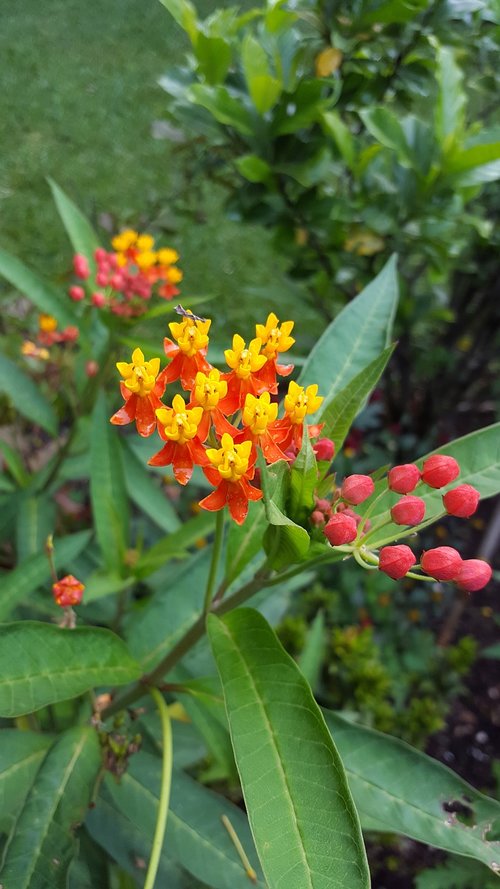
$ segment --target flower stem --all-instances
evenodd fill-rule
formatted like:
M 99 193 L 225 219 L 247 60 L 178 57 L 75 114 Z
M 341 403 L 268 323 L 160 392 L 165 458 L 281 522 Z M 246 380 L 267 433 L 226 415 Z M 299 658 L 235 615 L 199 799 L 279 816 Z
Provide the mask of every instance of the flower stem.
M 207 614 L 210 608 L 212 600 L 216 579 L 223 539 L 224 529 L 225 507 L 216 513 L 215 535 L 213 545 L 212 557 L 205 595 L 203 612 Z
M 170 719 L 167 706 L 161 693 L 155 688 L 151 688 L 150 693 L 156 704 L 161 721 L 163 750 L 161 784 L 158 811 L 152 848 L 144 889 L 153 889 L 157 875 L 164 838 L 168 813 L 171 783 L 172 765 L 173 758 L 172 753 L 172 736 Z

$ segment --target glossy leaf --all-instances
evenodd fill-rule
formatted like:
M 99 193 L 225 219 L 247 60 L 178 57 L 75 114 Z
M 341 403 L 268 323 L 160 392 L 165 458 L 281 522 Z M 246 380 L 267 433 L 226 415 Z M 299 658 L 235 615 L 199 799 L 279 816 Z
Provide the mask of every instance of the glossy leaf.
M 298 382 L 303 386 L 318 383 L 320 394 L 328 395 L 329 400 L 342 389 L 368 365 L 378 357 L 391 341 L 392 327 L 398 300 L 398 288 L 395 257 L 392 257 L 373 281 L 353 300 L 349 303 L 328 327 L 312 350 L 301 372 Z
M 49 178 L 49 183 L 57 209 L 75 253 L 83 254 L 89 262 L 91 270 L 95 270 L 94 252 L 96 248 L 100 246 L 98 237 L 90 223 L 86 217 L 77 206 L 55 182 Z
M 265 509 L 262 501 L 249 502 L 249 512 L 245 521 L 241 526 L 231 521 L 227 535 L 225 580 L 228 586 L 239 576 L 244 569 L 262 548 L 263 536 L 267 526 Z
M 360 117 L 368 130 L 381 144 L 395 152 L 401 164 L 408 167 L 412 167 L 414 163 L 413 153 L 407 141 L 406 134 L 398 116 L 387 107 L 379 106 L 360 110 Z
M 372 829 L 402 834 L 436 847 L 474 858 L 490 866 L 499 861 L 500 842 L 488 841 L 488 825 L 500 825 L 500 803 L 482 795 L 442 764 L 395 738 L 351 723 L 335 713 L 324 711 L 326 721 L 342 758 L 351 790 L 363 824 Z M 471 807 L 474 825 L 468 826 L 446 811 L 445 806 L 456 801 Z
M 126 444 L 122 452 L 126 489 L 131 499 L 145 514 L 149 516 L 156 525 L 166 532 L 173 532 L 182 525 L 173 505 L 157 483 L 158 479 L 139 461 L 131 449 Z
M 206 789 L 183 773 L 173 771 L 171 800 L 164 846 L 167 855 L 196 878 L 206 882 L 215 889 L 247 889 L 251 885 L 241 862 L 221 820 L 223 813 L 229 818 L 258 876 L 256 886 L 264 887 L 246 818 L 241 810 L 222 797 Z M 151 839 L 156 819 L 160 782 L 161 760 L 157 757 L 141 752 L 131 762 L 130 767 L 118 786 L 114 781 L 106 781 L 107 789 L 120 811 L 126 815 L 136 829 L 147 832 Z
M 197 39 L 198 25 L 196 11 L 190 0 L 160 0 L 163 6 L 168 10 L 179 26 L 185 30 L 194 44 Z
M 455 59 L 454 50 L 450 47 L 438 46 L 437 55 L 437 68 L 436 72 L 439 89 L 436 108 L 436 131 L 438 138 L 446 149 L 449 145 L 452 138 L 457 136 L 464 129 L 466 97 L 463 86 L 463 74 Z
M 247 136 L 252 134 L 252 118 L 240 100 L 229 92 L 227 88 L 221 85 L 213 87 L 202 84 L 195 84 L 189 88 L 189 95 L 192 101 L 208 110 L 219 123 L 232 127 L 238 132 Z
M 18 564 L 22 563 L 43 550 L 47 536 L 54 532 L 55 518 L 55 503 L 46 496 L 39 495 L 31 497 L 26 496 L 21 499 L 16 518 L 16 547 Z
M 312 511 L 314 504 L 314 493 L 318 480 L 318 469 L 316 459 L 309 436 L 304 434 L 301 448 L 291 467 L 288 501 L 288 514 L 299 522 L 307 517 Z
M 78 318 L 72 309 L 69 297 L 33 272 L 18 259 L 0 248 L 0 274 L 15 288 L 25 295 L 39 311 L 54 316 L 58 321 L 61 327 L 72 325 L 78 326 Z
M 334 111 L 329 111 L 322 114 L 322 125 L 324 130 L 327 135 L 333 138 L 337 146 L 342 157 L 350 170 L 355 172 L 356 166 L 356 157 L 355 140 L 350 130 L 343 121 L 338 113 Z
M 257 111 L 262 115 L 269 111 L 276 103 L 281 93 L 282 83 L 271 74 L 266 53 L 262 45 L 248 32 L 241 45 L 241 61 L 245 78 L 250 96 Z
M 368 398 L 381 376 L 394 350 L 394 346 L 390 346 L 353 378 L 346 386 L 331 397 L 327 396 L 320 410 L 318 420 L 325 424 L 321 434 L 333 440 L 335 445 L 335 453 L 339 453 L 342 446 L 356 417 L 365 405 Z
M 46 886 L 52 889 L 66 889 L 68 869 L 78 846 L 73 832 L 85 815 L 101 765 L 100 747 L 96 731 L 88 727 L 79 727 L 66 732 L 52 747 L 43 762 L 25 802 L 7 846 L 1 875 L 4 889 L 39 889 Z
M 285 512 L 289 489 L 289 479 L 290 471 L 284 460 L 266 467 L 262 464 L 261 477 L 265 498 L 266 515 L 270 526 L 267 530 L 264 539 L 264 547 L 273 567 L 278 569 L 286 566 L 290 563 L 301 561 L 306 555 L 309 548 L 310 539 L 307 531 L 287 516 Z
M 272 177 L 272 170 L 268 163 L 256 155 L 247 154 L 240 157 L 235 160 L 235 165 L 239 173 L 251 182 L 266 182 Z
M 52 406 L 42 393 L 39 388 L 21 368 L 4 355 L 0 354 L 0 393 L 5 394 L 11 401 L 13 408 L 29 420 L 31 424 L 35 424 L 40 426 L 52 435 L 56 435 L 58 426 L 57 418 Z
M 453 456 L 459 462 L 461 469 L 460 477 L 451 486 L 464 483 L 470 484 L 480 492 L 482 498 L 490 497 L 500 493 L 500 423 L 478 430 L 431 452 Z M 390 523 L 379 530 L 375 527 L 387 518 L 389 509 L 399 496 L 387 491 L 378 502 L 370 516 L 373 527 L 366 536 L 365 541 L 373 548 L 414 533 L 419 528 L 408 528 Z M 425 521 L 434 520 L 444 514 L 442 499 L 443 491 L 448 489 L 436 490 L 421 484 L 414 492 L 426 502 L 426 514 Z M 375 497 L 388 486 L 385 478 L 375 484 Z M 420 468 L 429 454 L 415 461 Z M 370 500 L 359 511 L 369 508 Z
M 298 658 L 298 664 L 302 674 L 314 692 L 315 691 L 320 675 L 325 658 L 326 652 L 325 623 L 323 612 L 319 611 L 308 628 L 305 640 L 304 646 Z
M 226 40 L 219 36 L 209 36 L 200 31 L 196 36 L 195 49 L 195 53 L 198 63 L 198 69 L 208 84 L 214 85 L 221 83 L 225 80 L 231 61 L 231 46 Z
M 128 544 L 129 536 L 128 526 L 129 522 L 128 504 L 122 458 L 120 436 L 116 428 L 110 425 L 105 396 L 102 391 L 96 400 L 92 417 L 90 456 L 91 464 L 90 489 L 93 517 L 97 537 L 105 565 L 112 571 L 119 573 L 122 569 L 125 550 Z
M 178 530 L 162 538 L 148 550 L 142 554 L 133 569 L 135 576 L 142 578 L 148 576 L 161 568 L 173 559 L 181 559 L 186 557 L 189 549 L 199 541 L 203 541 L 206 535 L 213 531 L 214 523 L 213 515 L 202 512 L 200 514 L 182 524 Z
M 13 569 L 6 575 L 0 578 L 0 620 L 4 620 L 18 603 L 22 602 L 25 598 L 43 584 L 47 584 L 47 595 L 50 595 L 51 577 L 49 564 L 46 553 L 42 552 L 29 558 L 22 564 Z M 83 531 L 55 540 L 55 560 L 56 570 L 60 571 L 64 568 L 70 571 L 74 559 L 86 548 L 91 536 L 91 531 Z
M 4 728 L 0 734 L 0 832 L 9 832 L 16 819 L 43 759 L 52 741 L 49 736 L 38 733 L 16 729 Z
M 107 629 L 81 627 L 71 630 L 59 628 L 51 624 L 31 621 L 0 624 L 0 674 L 2 678 L 0 689 L 0 717 L 13 717 L 33 712 L 49 704 L 75 697 L 96 686 L 125 684 L 138 678 L 141 672 L 139 666 L 129 653 L 123 641 Z
M 284 885 L 289 889 L 329 889 L 337 885 L 356 889 L 369 886 L 369 874 L 358 819 L 349 791 L 342 764 L 310 689 L 295 663 L 283 649 L 270 626 L 258 612 L 248 609 L 232 611 L 222 620 L 210 614 L 207 622 L 209 636 L 223 687 L 233 745 L 252 831 L 269 889 Z

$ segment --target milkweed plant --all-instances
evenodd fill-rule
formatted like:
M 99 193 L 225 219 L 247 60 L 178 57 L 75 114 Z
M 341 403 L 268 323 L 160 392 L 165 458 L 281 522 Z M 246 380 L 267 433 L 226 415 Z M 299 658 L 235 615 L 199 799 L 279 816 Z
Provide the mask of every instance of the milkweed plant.
M 365 889 L 371 884 L 363 837 L 371 832 L 400 834 L 477 862 L 489 879 L 500 872 L 500 846 L 494 834 L 499 807 L 437 761 L 390 736 L 366 728 L 352 715 L 320 708 L 299 665 L 286 653 L 272 628 L 292 591 L 299 596 L 321 570 L 324 584 L 349 560 L 362 571 L 382 573 L 395 584 L 422 584 L 423 590 L 447 585 L 449 598 L 472 597 L 490 581 L 492 569 L 483 558 L 465 558 L 451 544 L 423 550 L 421 531 L 447 515 L 468 520 L 481 499 L 500 492 L 499 424 L 484 428 L 403 465 L 388 465 L 344 477 L 336 467 L 337 455 L 397 346 L 390 340 L 398 293 L 395 259 L 328 325 L 300 366 L 301 319 L 278 318 L 273 306 L 258 307 L 259 318 L 245 330 L 227 330 L 220 314 L 210 318 L 181 288 L 178 251 L 130 228 L 102 247 L 85 217 L 54 182 L 54 197 L 75 252 L 67 288 L 60 290 L 2 251 L 0 273 L 39 310 L 35 323 L 28 315 L 17 355 L 0 356 L 3 386 L 20 430 L 37 428 L 36 448 L 47 452 L 42 461 L 3 444 L 2 513 L 10 516 L 3 533 L 15 532 L 16 565 L 0 577 L 1 689 L 0 779 L 3 889 L 136 886 L 295 889 Z M 227 347 L 211 352 L 210 338 L 214 333 Z

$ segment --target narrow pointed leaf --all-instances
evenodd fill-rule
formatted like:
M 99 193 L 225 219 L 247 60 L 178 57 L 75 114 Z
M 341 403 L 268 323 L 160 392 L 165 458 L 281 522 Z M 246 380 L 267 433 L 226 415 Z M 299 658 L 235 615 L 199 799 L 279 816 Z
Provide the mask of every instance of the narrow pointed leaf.
M 223 687 L 233 745 L 252 831 L 269 889 L 285 886 L 289 889 L 368 889 L 370 882 L 358 818 L 352 801 L 341 761 L 310 689 L 295 663 L 283 649 L 272 629 L 258 612 L 248 609 L 230 612 L 222 621 L 211 614 L 208 619 L 208 632 Z
M 185 558 L 190 547 L 194 546 L 197 542 L 203 540 L 205 536 L 213 531 L 214 521 L 212 514 L 201 511 L 199 515 L 183 523 L 181 527 L 167 536 L 163 537 L 147 551 L 143 553 L 134 567 L 134 574 L 140 578 L 148 576 L 161 568 L 173 559 Z
M 48 535 L 53 533 L 55 522 L 55 502 L 46 496 L 36 496 L 30 497 L 26 496 L 21 500 L 17 514 L 16 545 L 18 563 L 22 563 L 43 550 Z
M 263 501 L 249 502 L 249 512 L 246 521 L 240 526 L 231 521 L 227 537 L 226 554 L 226 569 L 225 578 L 228 585 L 238 577 L 246 566 L 257 554 L 262 546 L 263 537 L 267 524 Z
M 22 807 L 23 803 L 51 743 L 49 736 L 38 733 L 6 728 L 1 730 L 0 739 L 0 832 L 9 832 Z
M 6 279 L 14 287 L 27 297 L 40 311 L 54 316 L 58 321 L 61 327 L 72 325 L 78 326 L 78 318 L 72 309 L 69 297 L 32 271 L 17 258 L 0 248 L 0 275 Z
M 93 256 L 95 250 L 99 245 L 99 240 L 89 221 L 77 206 L 55 182 L 49 178 L 49 183 L 57 209 L 75 253 L 83 254 L 88 259 L 91 269 L 95 269 L 95 264 Z
M 310 543 L 309 533 L 303 527 L 295 523 L 286 513 L 286 507 L 289 494 L 290 470 L 285 461 L 281 461 L 270 466 L 261 465 L 261 476 L 265 499 L 266 514 L 269 525 L 264 538 L 264 547 L 272 561 L 272 566 L 277 569 L 302 560 L 306 556 Z
M 303 386 L 318 383 L 320 394 L 327 394 L 331 398 L 348 384 L 361 370 L 378 357 L 391 341 L 393 323 L 398 300 L 398 289 L 396 259 L 392 257 L 373 281 L 353 300 L 342 311 L 329 326 L 311 352 L 303 367 L 298 382 Z
M 80 627 L 70 630 L 32 620 L 0 625 L 0 674 L 2 678 L 0 689 L 0 717 L 13 717 L 32 712 L 49 704 L 75 697 L 96 686 L 129 683 L 140 676 L 140 667 L 129 653 L 123 641 L 107 629 Z
M 159 479 L 140 462 L 134 453 L 127 445 L 123 449 L 123 460 L 126 488 L 131 499 L 145 514 L 149 516 L 156 525 L 166 532 L 171 532 L 176 530 L 182 525 L 173 505 L 157 483 Z
M 74 831 L 85 815 L 101 765 L 100 748 L 96 732 L 93 728 L 81 727 L 70 730 L 57 741 L 46 756 L 20 814 L 6 849 L 1 878 L 4 889 L 41 889 L 46 886 L 52 889 L 66 889 L 68 870 L 77 847 Z
M 316 459 L 309 436 L 304 434 L 301 448 L 291 468 L 290 477 L 290 486 L 288 498 L 288 513 L 299 522 L 305 519 L 312 510 L 314 503 L 314 493 L 318 480 L 318 469 Z
M 105 395 L 101 392 L 94 406 L 92 422 L 90 455 L 91 465 L 90 490 L 93 516 L 97 537 L 106 566 L 111 571 L 118 573 L 122 570 L 125 551 L 129 538 L 129 512 L 119 433 L 109 422 L 109 414 L 107 410 Z
M 325 718 L 343 760 L 351 790 L 362 822 L 370 829 L 402 834 L 433 846 L 476 859 L 491 867 L 500 860 L 500 842 L 488 840 L 489 826 L 497 833 L 500 826 L 500 803 L 482 795 L 442 764 L 395 738 L 349 722 L 341 716 L 330 711 L 324 711 Z M 461 803 L 471 809 L 473 825 L 467 826 L 445 809 L 454 802 Z
M 40 426 L 52 435 L 56 435 L 58 426 L 57 418 L 52 406 L 29 376 L 22 371 L 19 366 L 0 353 L 0 392 L 6 395 L 11 401 L 13 408 L 26 418 L 32 423 Z

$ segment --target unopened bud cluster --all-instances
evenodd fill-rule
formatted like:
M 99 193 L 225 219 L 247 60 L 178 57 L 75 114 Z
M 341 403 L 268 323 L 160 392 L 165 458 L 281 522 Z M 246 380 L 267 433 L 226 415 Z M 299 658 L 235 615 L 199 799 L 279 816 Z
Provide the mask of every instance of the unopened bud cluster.
M 383 546 L 377 558 L 363 542 L 363 537 L 370 529 L 370 505 L 364 518 L 352 509 L 364 502 L 374 493 L 374 482 L 368 475 L 351 475 L 344 480 L 331 499 L 318 499 L 310 522 L 317 527 L 323 526 L 324 534 L 333 547 L 354 544 L 362 560 L 371 565 L 378 564 L 378 569 L 394 580 L 402 580 L 416 565 L 424 574 L 410 574 L 414 579 L 430 577 L 438 581 L 452 581 L 461 589 L 471 592 L 483 588 L 492 577 L 492 570 L 488 563 L 479 559 L 464 560 L 454 547 L 442 546 L 424 551 L 417 566 L 417 558 L 409 546 L 403 544 Z M 460 466 L 454 457 L 438 454 L 425 459 L 421 470 L 416 464 L 404 464 L 393 467 L 387 475 L 387 486 L 389 490 L 402 496 L 390 508 L 390 521 L 401 526 L 416 527 L 426 520 L 426 501 L 412 492 L 420 485 L 436 489 L 444 488 L 454 482 L 460 474 Z M 442 495 L 443 508 L 447 514 L 468 519 L 476 511 L 480 497 L 479 492 L 469 484 L 461 484 L 448 490 Z

